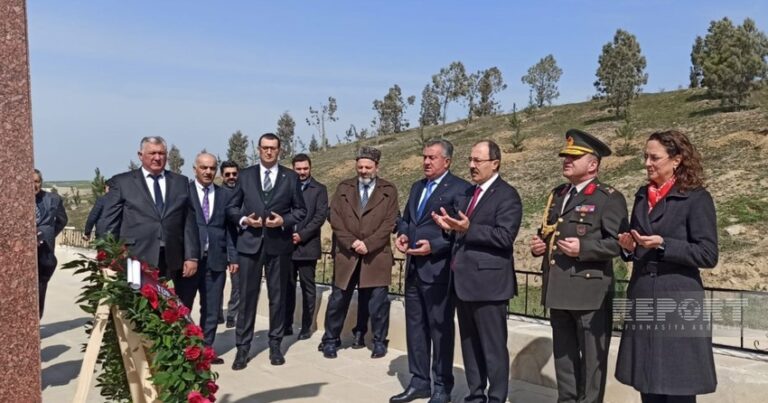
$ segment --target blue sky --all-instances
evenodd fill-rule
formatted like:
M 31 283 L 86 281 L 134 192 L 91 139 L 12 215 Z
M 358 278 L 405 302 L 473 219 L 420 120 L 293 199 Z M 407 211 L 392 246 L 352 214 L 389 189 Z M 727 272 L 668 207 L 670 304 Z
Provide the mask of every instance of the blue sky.
M 332 142 L 353 123 L 359 128 L 368 127 L 373 116 L 372 101 L 383 97 L 391 85 L 399 83 L 405 95 L 419 95 L 433 73 L 457 59 L 471 72 L 497 65 L 510 87 L 498 96 L 505 111 L 528 102 L 528 89 L 520 80 L 530 66 L 551 52 L 564 72 L 560 82 L 559 104 L 583 101 L 595 93 L 593 85 L 599 52 L 619 27 L 636 35 L 647 60 L 648 83 L 643 90 L 650 92 L 687 85 L 690 49 L 696 35 L 705 35 L 710 21 L 727 16 L 739 23 L 751 16 L 763 32 L 768 28 L 768 1 L 529 1 L 303 1 L 76 1 L 28 0 L 35 162 L 48 180 L 91 179 L 96 166 L 107 176 L 126 170 L 130 159 L 136 160 L 137 140 L 146 135 L 161 135 L 180 148 L 185 159 L 184 173 L 190 175 L 195 153 L 204 148 L 225 158 L 228 136 L 240 129 L 251 138 L 275 129 L 279 115 L 287 110 L 297 122 L 296 133 L 307 142 L 313 131 L 305 122 L 310 104 L 316 106 L 332 95 L 338 100 L 338 121 L 328 126 Z M 448 110 L 449 121 L 465 115 L 464 107 L 453 103 Z M 418 113 L 418 99 L 407 115 L 415 123 Z

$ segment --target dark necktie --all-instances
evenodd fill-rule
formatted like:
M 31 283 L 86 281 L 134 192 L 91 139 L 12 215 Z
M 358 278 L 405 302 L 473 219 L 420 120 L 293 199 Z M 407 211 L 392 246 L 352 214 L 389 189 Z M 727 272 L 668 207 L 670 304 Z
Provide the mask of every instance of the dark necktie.
M 466 213 L 466 217 L 470 217 L 474 211 L 477 202 L 480 194 L 481 194 L 482 190 L 482 189 L 479 185 L 475 187 L 475 189 L 474 194 Z
M 369 197 L 368 188 L 369 190 L 370 185 L 367 184 L 363 186 L 363 194 L 360 201 L 360 206 L 362 210 L 366 207 Z
M 150 175 L 154 182 L 153 191 L 154 189 L 155 206 L 159 214 L 163 214 L 162 213 L 164 209 L 164 204 L 162 192 L 159 181 L 162 176 L 161 174 L 157 175 Z
M 569 192 L 569 197 L 565 204 L 564 205 L 562 210 L 561 213 L 565 211 L 568 206 L 570 206 L 575 198 L 578 192 L 576 188 L 576 186 L 571 186 L 571 188 Z
M 210 214 L 209 193 L 209 189 L 211 189 L 207 186 L 203 188 L 204 193 L 203 197 L 202 208 L 203 215 L 206 223 L 208 223 L 210 218 Z
M 428 181 L 426 187 L 426 188 L 423 199 L 421 201 L 417 209 L 417 219 L 421 219 L 422 217 L 428 200 L 431 195 L 433 186 L 434 186 L 435 182 L 431 181 Z
M 264 192 L 268 192 L 272 190 L 273 186 L 272 182 L 270 178 L 270 171 L 266 169 L 265 173 L 263 186 L 263 190 Z

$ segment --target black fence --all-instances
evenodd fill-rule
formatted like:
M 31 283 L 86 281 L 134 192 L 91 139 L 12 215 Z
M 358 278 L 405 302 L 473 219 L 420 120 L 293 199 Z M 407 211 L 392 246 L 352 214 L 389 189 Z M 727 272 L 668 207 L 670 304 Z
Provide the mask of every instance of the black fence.
M 710 318 L 709 322 L 712 326 L 713 344 L 718 347 L 728 348 L 751 353 L 768 354 L 768 292 L 710 287 L 705 287 L 705 297 L 711 301 L 719 301 L 722 309 L 709 311 Z M 509 301 L 507 312 L 510 314 L 545 320 L 549 320 L 549 313 L 541 304 L 542 273 L 533 271 L 517 270 L 518 295 Z M 316 268 L 316 284 L 330 285 L 333 280 L 333 260 L 330 252 L 324 252 Z M 396 258 L 389 291 L 392 295 L 404 296 L 405 268 L 405 259 Z M 82 247 L 89 247 L 87 241 L 81 240 L 82 232 L 67 228 L 60 236 L 58 242 L 63 245 Z M 616 280 L 614 301 L 626 298 L 627 280 Z M 619 331 L 624 318 L 614 310 L 614 328 Z

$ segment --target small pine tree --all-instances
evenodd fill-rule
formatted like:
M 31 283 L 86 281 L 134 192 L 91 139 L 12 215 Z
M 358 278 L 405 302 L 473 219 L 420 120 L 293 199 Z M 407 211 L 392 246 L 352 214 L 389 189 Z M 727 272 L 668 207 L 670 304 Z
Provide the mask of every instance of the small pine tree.
M 133 170 L 139 169 L 140 167 L 137 163 L 132 160 L 129 161 L 128 169 L 132 171 Z
M 168 154 L 168 162 L 170 171 L 175 172 L 173 173 L 181 174 L 182 170 L 182 166 L 184 165 L 185 160 L 181 155 L 180 151 L 176 146 L 172 144 L 171 148 Z
M 319 145 L 315 135 L 313 134 L 310 141 L 309 146 L 309 152 L 315 152 L 319 151 Z
M 625 111 L 623 124 L 616 131 L 617 137 L 623 140 L 622 145 L 616 150 L 616 154 L 620 156 L 625 156 L 634 154 L 636 150 L 632 145 L 632 141 L 634 138 L 636 132 L 632 121 L 630 109 Z
M 101 173 L 98 167 L 95 170 L 95 176 L 91 183 L 91 187 L 93 202 L 105 193 L 106 182 L 105 178 Z
M 523 143 L 526 137 L 521 131 L 522 123 L 517 114 L 516 110 L 516 106 L 513 102 L 513 109 L 512 113 L 508 118 L 508 124 L 512 132 L 512 136 L 510 141 L 512 148 L 512 152 L 519 152 L 523 151 Z
M 238 130 L 230 136 L 228 141 L 227 160 L 234 161 L 241 169 L 248 166 L 248 158 L 247 154 L 249 142 L 248 136 L 243 134 L 240 130 Z

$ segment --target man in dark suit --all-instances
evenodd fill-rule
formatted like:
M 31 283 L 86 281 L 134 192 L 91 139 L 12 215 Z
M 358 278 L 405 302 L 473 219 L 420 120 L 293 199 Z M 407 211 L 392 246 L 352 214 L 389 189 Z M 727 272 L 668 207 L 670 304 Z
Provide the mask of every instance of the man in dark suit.
M 203 152 L 197 155 L 194 166 L 195 180 L 190 183 L 190 191 L 195 212 L 196 221 L 199 229 L 200 247 L 202 254 L 198 265 L 199 269 L 195 276 L 199 280 L 200 302 L 200 321 L 204 334 L 204 344 L 211 347 L 214 343 L 219 314 L 222 308 L 224 287 L 227 272 L 236 273 L 238 269 L 237 254 L 233 240 L 237 235 L 234 225 L 227 219 L 226 209 L 232 194 L 213 183 L 217 169 L 217 158 L 209 153 Z M 223 364 L 223 358 L 217 357 L 212 364 Z
M 103 209 L 106 199 L 106 194 L 109 190 L 109 185 L 105 185 L 105 194 L 99 197 L 95 200 L 94 205 L 88 215 L 86 221 L 84 228 L 83 236 L 83 240 L 88 241 L 91 239 L 91 233 L 95 228 L 103 213 L 104 209 Z M 96 231 L 95 237 L 100 238 L 103 234 Z
M 451 210 L 471 185 L 449 172 L 453 153 L 453 146 L 448 140 L 428 140 L 423 149 L 423 166 L 425 178 L 413 184 L 399 226 L 396 247 L 407 256 L 405 291 L 406 332 L 409 367 L 412 377 L 409 385 L 404 392 L 390 398 L 391 403 L 404 403 L 420 398 L 431 397 L 429 403 L 441 403 L 449 401 L 454 382 L 452 371 L 454 344 L 454 308 L 449 293 L 450 261 L 453 237 L 443 231 L 431 217 L 431 212 L 439 212 L 441 207 Z
M 307 216 L 295 226 L 292 239 L 295 248 L 292 255 L 292 270 L 288 280 L 288 286 L 286 296 L 286 307 L 285 334 L 289 335 L 293 334 L 292 326 L 296 301 L 296 282 L 298 276 L 302 294 L 302 313 L 301 328 L 298 339 L 303 340 L 310 338 L 316 298 L 315 273 L 316 264 L 321 255 L 321 228 L 328 215 L 328 198 L 326 186 L 314 179 L 311 175 L 311 160 L 307 154 L 297 154 L 292 160 L 293 169 L 297 174 L 301 183 L 302 194 L 307 208 Z
M 130 255 L 160 270 L 160 275 L 172 280 L 177 294 L 187 307 L 191 307 L 197 290 L 196 272 L 200 255 L 200 245 L 197 225 L 189 190 L 188 177 L 165 170 L 167 158 L 167 144 L 161 136 L 143 138 L 140 143 L 139 158 L 142 164 L 141 168 L 118 174 L 109 180 L 110 190 L 107 194 L 102 218 L 98 224 L 103 229 L 99 232 L 116 236 L 127 245 Z
M 442 229 L 457 232 L 451 265 L 451 284 L 455 294 L 461 341 L 462 353 L 469 392 L 464 402 L 491 402 L 498 403 L 506 401 L 509 381 L 509 353 L 507 347 L 507 326 L 506 319 L 508 302 L 516 293 L 517 288 L 514 268 L 513 245 L 520 226 L 522 215 L 522 204 L 518 192 L 498 175 L 502 153 L 497 144 L 489 140 L 477 142 L 473 147 L 469 160 L 470 174 L 475 186 L 469 188 L 458 205 L 458 218 L 452 218 L 444 207 L 440 213 L 433 213 L 433 218 Z
M 531 239 L 531 251 L 534 256 L 546 255 L 542 263 L 543 281 L 542 302 L 550 311 L 553 334 L 553 351 L 558 389 L 558 402 L 602 402 L 605 388 L 608 353 L 612 329 L 613 259 L 621 253 L 617 234 L 628 230 L 627 207 L 623 194 L 597 180 L 601 158 L 611 154 L 610 148 L 592 135 L 572 128 L 566 134 L 566 145 L 559 154 L 563 159 L 563 175 L 570 182 L 555 188 L 550 195 L 543 225 L 538 234 Z
M 48 282 L 55 270 L 57 263 L 55 255 L 55 239 L 68 223 L 68 217 L 62 199 L 58 194 L 42 190 L 43 177 L 40 171 L 35 169 L 33 175 L 33 183 L 35 194 L 35 213 L 38 245 L 37 249 L 38 265 L 39 316 L 42 317 Z
M 230 272 L 230 295 L 227 307 L 226 322 L 226 328 L 234 328 L 235 326 L 239 300 L 240 283 L 239 278 L 239 271 L 234 272 Z M 229 191 L 233 191 L 236 185 L 240 168 L 236 162 L 228 160 L 221 163 L 220 170 L 222 178 L 222 189 Z M 224 312 L 222 312 L 219 319 L 220 324 Z M 232 241 L 236 243 L 236 238 Z
M 253 336 L 257 303 L 261 287 L 262 269 L 266 272 L 269 303 L 269 352 L 271 365 L 282 365 L 285 361 L 280 347 L 284 332 L 285 310 L 285 296 L 291 265 L 293 227 L 303 220 L 307 211 L 301 192 L 299 180 L 295 172 L 277 164 L 281 140 L 272 133 L 266 133 L 259 138 L 259 164 L 246 168 L 240 173 L 237 185 L 227 209 L 229 219 L 241 229 L 237 242 L 238 260 L 240 267 L 240 300 L 236 328 L 236 339 L 237 353 L 232 368 L 239 371 L 247 366 L 248 354 Z

